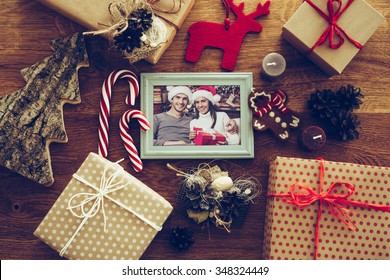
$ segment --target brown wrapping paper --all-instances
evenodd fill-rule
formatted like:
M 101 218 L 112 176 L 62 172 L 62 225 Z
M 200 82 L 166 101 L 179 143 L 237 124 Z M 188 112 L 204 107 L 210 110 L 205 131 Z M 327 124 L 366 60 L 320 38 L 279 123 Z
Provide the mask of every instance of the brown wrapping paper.
M 99 30 L 111 25 L 111 15 L 109 14 L 108 7 L 111 1 L 112 0 L 68 0 L 64 1 L 54 0 L 37 0 L 37 1 L 74 21 L 79 24 L 85 27 L 90 31 Z M 173 14 L 156 11 L 155 13 L 162 16 L 180 28 L 192 8 L 195 0 L 162 0 L 155 6 L 161 10 L 170 10 L 173 4 L 175 4 L 177 8 L 179 1 L 182 1 L 181 8 L 179 12 Z M 168 30 L 168 35 L 167 42 L 161 47 L 151 56 L 146 59 L 144 59 L 151 63 L 156 64 L 159 60 L 165 51 L 170 45 L 176 35 L 176 29 L 171 25 L 164 21 Z
M 325 30 L 328 28 L 329 24 L 316 10 L 307 3 L 305 1 L 283 27 L 282 36 L 285 39 L 301 52 L 306 54 L 309 50 L 317 41 Z M 355 0 L 347 10 L 343 14 L 337 22 L 340 27 L 344 29 L 349 36 L 363 45 L 364 45 L 384 20 L 384 17 L 363 0 Z M 341 74 L 344 69 L 360 50 L 345 37 L 345 42 L 339 49 L 330 49 L 327 40 L 322 45 L 315 48 L 308 56 L 313 62 L 325 72 L 330 75 Z M 328 16 L 328 11 L 326 7 L 328 0 L 311 0 Z M 342 0 L 343 6 L 349 1 Z
M 96 190 L 74 177 L 66 187 L 36 230 L 34 234 L 54 249 L 61 252 L 69 240 L 74 237 L 63 256 L 69 259 L 139 259 L 149 245 L 172 211 L 172 207 L 169 202 L 127 172 L 123 171 L 111 182 L 116 183 L 123 180 L 124 184 L 120 184 L 123 188 L 107 194 L 115 203 L 107 197 L 103 197 L 104 205 L 104 213 L 106 217 L 106 232 L 104 228 L 104 218 L 102 206 L 95 216 L 87 218 L 85 224 L 79 228 L 84 219 L 76 216 L 68 209 L 68 203 L 72 196 L 71 206 L 78 204 L 86 198 L 98 194 Z M 94 153 L 90 153 L 76 173 L 79 177 L 98 188 L 105 169 L 107 178 L 121 168 L 118 164 L 114 164 Z M 87 203 L 86 213 L 92 208 L 93 201 Z M 78 215 L 82 214 L 80 207 L 73 209 Z M 131 210 L 126 209 L 119 205 L 123 205 Z M 80 193 L 84 195 L 74 196 Z
M 328 209 L 324 206 L 320 223 L 318 259 L 390 259 L 390 213 L 378 211 L 364 207 L 345 207 L 354 212 L 349 212 L 348 216 L 356 223 L 357 230 L 349 230 L 343 223 L 330 214 Z M 287 203 L 278 197 L 268 197 L 264 241 L 264 259 L 313 259 L 315 247 L 315 229 L 319 204 L 318 201 L 303 209 Z M 325 170 L 323 191 L 327 190 L 331 183 L 338 181 L 348 181 L 355 186 L 355 192 L 349 199 L 373 204 L 390 205 L 390 168 L 325 161 Z M 318 192 L 319 188 L 319 161 L 294 158 L 277 157 L 270 167 L 268 194 L 287 193 L 291 185 L 297 182 L 302 182 Z M 343 191 L 337 190 L 338 195 Z

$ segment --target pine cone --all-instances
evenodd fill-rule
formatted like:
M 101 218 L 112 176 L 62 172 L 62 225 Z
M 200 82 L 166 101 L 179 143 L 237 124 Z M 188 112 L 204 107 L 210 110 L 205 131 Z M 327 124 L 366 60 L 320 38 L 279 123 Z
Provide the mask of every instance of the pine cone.
M 127 51 L 128 53 L 132 52 L 135 47 L 140 48 L 141 46 L 141 41 L 140 39 L 142 35 L 143 34 L 141 30 L 132 29 L 128 28 L 122 33 L 114 37 L 114 45 L 120 50 Z
M 349 84 L 345 87 L 340 87 L 340 88 L 336 93 L 339 100 L 340 106 L 343 110 L 349 111 L 350 110 L 359 109 L 361 104 L 364 102 L 359 98 L 364 98 L 364 96 L 361 92 L 360 88 L 356 88 L 352 85 Z
M 316 92 L 312 93 L 308 102 L 309 109 L 312 109 L 316 115 L 323 119 L 326 119 L 331 117 L 334 110 L 338 109 L 339 106 L 336 101 L 335 94 L 335 93 L 329 90 L 319 91 L 317 90 Z
M 152 17 L 152 13 L 145 9 L 140 8 L 131 13 L 130 18 L 128 22 L 129 26 L 129 28 L 134 29 L 140 29 L 144 31 L 148 30 L 151 26 L 153 21 Z
M 352 113 L 354 109 L 359 109 L 362 102 L 361 98 L 365 98 L 361 93 L 360 88 L 356 88 L 352 85 L 348 84 L 349 85 L 341 87 L 336 92 L 326 89 L 322 91 L 318 90 L 311 94 L 308 104 L 309 109 L 312 109 L 313 113 L 323 119 L 327 120 L 337 129 L 340 140 L 345 141 L 359 138 L 359 134 L 357 130 L 360 126 L 357 116 Z
M 126 30 L 114 37 L 114 45 L 120 50 L 125 51 L 129 53 L 133 51 L 135 47 L 136 48 L 141 48 L 141 42 L 140 38 L 142 37 L 144 31 L 148 30 L 151 26 L 153 21 L 152 17 L 152 13 L 145 9 L 138 9 L 131 13 L 128 22 L 128 27 Z
M 186 198 L 188 199 L 186 203 L 187 208 L 189 208 L 195 210 L 208 210 L 212 209 L 215 204 L 215 200 L 210 198 L 210 197 L 214 197 L 213 193 L 213 190 L 206 187 L 206 190 L 202 191 L 202 187 L 200 185 L 196 185 L 190 186 L 184 183 L 183 183 L 181 187 L 184 188 Z
M 357 139 L 359 138 L 359 132 L 357 131 L 360 127 L 360 123 L 357 117 L 358 116 L 354 114 L 353 115 L 351 111 L 340 111 L 337 116 L 331 119 L 332 124 L 338 129 L 338 133 L 340 140 L 345 141 Z
M 220 210 L 220 214 L 219 212 L 220 217 L 225 217 L 227 221 L 228 219 L 229 221 L 229 217 L 234 217 L 238 216 L 238 208 L 237 208 L 240 204 L 238 197 L 235 195 L 227 197 L 220 201 L 218 209 Z
M 324 119 L 329 118 L 333 115 L 333 112 L 342 111 L 348 111 L 356 109 L 359 109 L 362 102 L 361 98 L 364 98 L 364 96 L 361 92 L 360 88 L 356 88 L 352 85 L 348 84 L 345 88 L 345 86 L 340 87 L 336 92 L 334 92 L 328 89 L 321 91 L 318 90 L 311 94 L 310 98 L 308 102 L 309 109 L 313 109 L 313 110 L 319 117 Z
M 175 248 L 180 251 L 187 250 L 194 242 L 193 233 L 186 228 L 184 227 L 176 227 L 176 228 L 172 230 L 170 239 L 171 243 L 174 247 Z

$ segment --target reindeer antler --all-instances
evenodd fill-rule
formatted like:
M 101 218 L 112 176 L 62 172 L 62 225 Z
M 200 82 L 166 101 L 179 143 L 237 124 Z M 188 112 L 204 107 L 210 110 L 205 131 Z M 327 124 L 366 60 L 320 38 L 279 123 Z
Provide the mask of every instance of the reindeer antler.
M 247 16 L 249 16 L 253 18 L 255 18 L 265 14 L 269 14 L 270 12 L 269 10 L 270 2 L 271 1 L 267 0 L 264 4 L 263 6 L 260 2 L 258 5 L 255 12 L 252 13 Z
M 225 2 L 229 4 L 230 8 L 234 13 L 237 17 L 240 16 L 244 15 L 243 11 L 244 9 L 244 2 L 241 2 L 238 6 L 235 4 L 234 4 L 233 0 L 223 0 L 221 1 Z
M 270 13 L 269 9 L 268 9 L 270 5 L 270 1 L 268 0 L 266 1 L 263 6 L 260 2 L 258 5 L 255 12 L 248 14 L 249 17 L 254 18 L 258 17 L 264 14 L 268 14 Z M 222 2 L 226 2 L 223 4 L 227 3 L 230 8 L 234 13 L 237 17 L 245 15 L 243 11 L 244 9 L 245 4 L 246 3 L 242 2 L 237 6 L 238 5 L 234 4 L 233 0 L 222 0 Z

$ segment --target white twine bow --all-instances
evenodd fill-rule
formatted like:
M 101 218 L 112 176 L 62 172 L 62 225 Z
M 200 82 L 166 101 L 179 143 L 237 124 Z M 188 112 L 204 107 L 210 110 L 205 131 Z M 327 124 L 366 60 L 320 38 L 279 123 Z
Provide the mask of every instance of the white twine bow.
M 76 217 L 83 219 L 78 227 L 71 237 L 59 253 L 62 257 L 88 219 L 94 217 L 101 210 L 104 221 L 104 232 L 107 232 L 106 226 L 107 220 L 106 213 L 105 215 L 104 198 L 106 198 L 122 208 L 128 211 L 158 231 L 161 231 L 162 228 L 142 215 L 136 212 L 132 209 L 111 197 L 108 195 L 111 193 L 122 189 L 127 185 L 123 181 L 123 177 L 117 182 L 117 177 L 124 172 L 123 168 L 117 164 L 124 159 L 119 161 L 105 166 L 99 187 L 95 186 L 83 178 L 76 174 L 72 174 L 74 178 L 95 190 L 96 193 L 81 192 L 74 195 L 68 200 L 68 210 Z M 118 165 L 116 171 L 107 178 L 107 171 L 111 165 Z M 73 200 L 80 197 L 86 197 L 81 202 L 74 205 L 71 204 Z M 74 211 L 77 207 L 81 210 L 81 214 Z M 89 210 L 88 206 L 92 201 L 93 203 Z

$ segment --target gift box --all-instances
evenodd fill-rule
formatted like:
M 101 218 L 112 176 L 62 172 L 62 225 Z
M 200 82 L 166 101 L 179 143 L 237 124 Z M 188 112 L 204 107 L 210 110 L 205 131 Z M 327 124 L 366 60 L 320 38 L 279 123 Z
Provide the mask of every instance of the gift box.
M 369 166 L 356 164 L 304 159 L 277 157 L 270 167 L 264 241 L 264 259 L 390 259 L 390 239 L 389 235 L 390 223 L 390 198 L 389 193 L 390 169 L 386 167 Z
M 65 1 L 51 0 L 37 0 L 37 1 L 74 21 L 90 30 L 101 30 L 112 24 L 112 18 L 109 12 L 108 8 L 112 0 L 69 0 Z M 159 60 L 167 48 L 169 47 L 185 19 L 188 15 L 195 1 L 195 0 L 162 0 L 160 1 L 148 1 L 153 5 L 155 14 L 163 18 L 163 21 L 167 28 L 168 35 L 167 37 L 167 41 L 149 57 L 146 60 L 151 63 L 156 64 Z M 175 13 L 163 12 L 161 11 L 170 11 L 174 6 L 174 11 L 180 6 L 180 11 Z M 153 2 L 159 2 L 154 4 Z M 181 1 L 181 6 L 179 3 Z
M 303 53 L 325 72 L 330 75 L 341 74 L 344 69 L 368 40 L 384 20 L 384 17 L 363 0 L 342 0 L 340 9 L 336 6 L 338 1 L 332 0 L 311 0 L 312 5 L 305 1 L 282 28 L 282 37 Z M 332 19 L 329 14 L 334 14 L 335 22 L 332 29 L 331 25 Z M 331 37 L 335 48 L 329 47 L 329 41 Z M 317 43 L 321 43 L 321 38 L 325 41 L 320 45 L 316 46 Z M 338 47 L 340 40 L 345 42 Z M 325 19 L 326 17 L 330 20 Z
M 150 188 L 128 173 L 117 163 L 113 163 L 94 153 L 90 153 L 33 234 L 67 258 L 72 259 L 139 259 L 159 231 L 170 214 L 172 210 L 170 203 Z
M 219 142 L 221 141 L 222 142 L 226 141 L 226 137 L 219 133 L 211 130 L 209 131 L 204 131 L 200 128 L 194 128 L 194 132 L 195 130 L 197 133 L 197 134 L 193 141 L 195 145 L 215 145 Z

